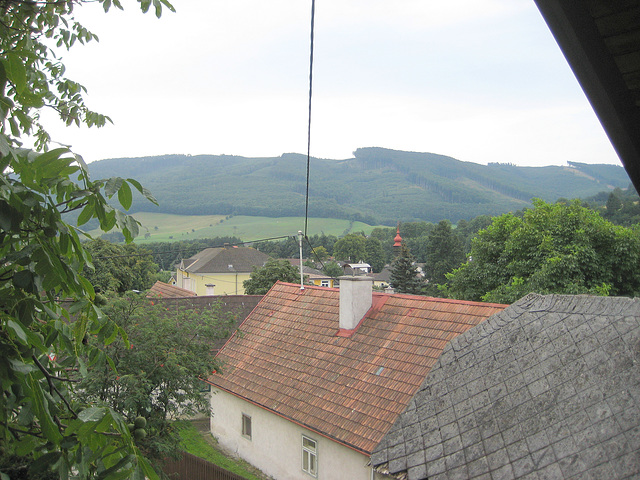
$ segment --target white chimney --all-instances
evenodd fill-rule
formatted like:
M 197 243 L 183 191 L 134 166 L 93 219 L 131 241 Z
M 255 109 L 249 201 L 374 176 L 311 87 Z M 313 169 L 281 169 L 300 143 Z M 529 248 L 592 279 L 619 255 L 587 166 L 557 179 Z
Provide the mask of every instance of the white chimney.
M 372 305 L 372 292 L 373 278 L 365 276 L 340 276 L 339 299 L 339 329 L 350 330 L 355 329 Z

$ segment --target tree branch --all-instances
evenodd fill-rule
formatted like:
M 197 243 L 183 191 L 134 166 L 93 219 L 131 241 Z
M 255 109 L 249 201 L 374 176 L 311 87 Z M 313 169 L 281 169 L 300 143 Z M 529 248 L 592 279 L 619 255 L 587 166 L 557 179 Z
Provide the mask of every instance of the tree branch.
M 48 370 L 42 365 L 35 355 L 31 355 L 33 360 L 36 365 L 45 376 L 50 389 L 50 393 L 54 393 L 52 392 L 55 391 L 65 404 L 68 410 L 70 411 L 74 418 L 78 418 L 78 416 L 74 409 L 71 406 L 69 402 L 65 397 L 58 389 L 53 382 L 53 379 L 71 381 L 67 379 L 60 379 L 60 378 L 50 374 Z

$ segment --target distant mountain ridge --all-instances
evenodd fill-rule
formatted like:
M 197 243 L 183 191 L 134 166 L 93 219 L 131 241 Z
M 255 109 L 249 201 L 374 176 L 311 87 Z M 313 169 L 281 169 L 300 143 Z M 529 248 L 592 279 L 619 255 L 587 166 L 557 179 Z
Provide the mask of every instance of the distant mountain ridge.
M 495 215 L 524 208 L 535 196 L 551 202 L 561 198 L 584 198 L 615 187 L 626 188 L 630 182 L 624 168 L 614 165 L 598 165 L 569 162 L 569 166 L 523 167 L 507 164 L 480 165 L 437 154 L 409 152 L 372 147 L 355 150 L 353 158 L 343 160 L 311 159 L 309 194 L 309 215 L 314 217 L 343 218 L 364 221 L 370 224 L 393 224 L 397 221 L 423 220 L 435 222 L 445 218 L 454 222 L 484 214 Z M 88 164 L 93 178 L 117 176 L 137 179 L 154 194 L 161 204 L 158 208 L 143 199 L 135 199 L 132 211 L 145 211 L 195 215 L 201 214 L 246 215 L 280 217 L 305 215 L 306 155 L 284 154 L 279 157 L 250 158 L 226 155 L 169 155 L 149 157 L 108 159 Z

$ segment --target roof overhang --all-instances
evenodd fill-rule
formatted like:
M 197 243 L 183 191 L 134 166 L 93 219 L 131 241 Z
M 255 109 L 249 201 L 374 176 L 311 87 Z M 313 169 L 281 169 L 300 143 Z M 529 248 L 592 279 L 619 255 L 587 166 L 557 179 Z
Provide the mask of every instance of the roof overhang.
M 640 193 L 640 0 L 534 0 L 586 95 L 636 189 Z

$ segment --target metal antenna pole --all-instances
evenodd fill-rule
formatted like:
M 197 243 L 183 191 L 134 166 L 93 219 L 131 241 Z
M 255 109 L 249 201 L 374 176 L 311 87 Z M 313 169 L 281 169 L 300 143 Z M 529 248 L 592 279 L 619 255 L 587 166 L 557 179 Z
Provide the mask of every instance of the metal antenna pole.
M 303 265 L 303 254 L 302 243 L 303 235 L 302 231 L 298 231 L 299 249 L 299 254 L 300 252 L 299 258 L 300 280 L 300 290 L 304 290 L 304 286 Z

